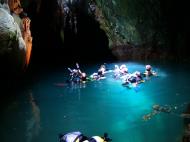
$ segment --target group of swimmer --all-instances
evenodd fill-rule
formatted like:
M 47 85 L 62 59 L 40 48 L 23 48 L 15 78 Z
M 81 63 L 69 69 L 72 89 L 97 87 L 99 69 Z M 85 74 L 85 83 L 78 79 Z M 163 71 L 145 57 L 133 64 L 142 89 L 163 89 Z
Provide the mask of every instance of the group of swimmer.
M 109 70 L 106 68 L 106 64 L 102 64 L 98 69 L 97 72 L 95 72 L 89 76 L 84 72 L 82 72 L 80 68 L 78 63 L 76 63 L 76 68 L 73 69 L 69 68 L 68 69 L 70 73 L 70 75 L 68 81 L 67 79 L 68 83 L 72 83 L 79 84 L 84 83 L 87 81 L 91 81 L 105 79 L 105 74 L 108 73 L 112 72 L 113 74 L 113 78 L 116 79 L 120 79 L 123 81 L 122 85 L 125 86 L 132 84 L 135 86 L 144 81 L 144 77 L 157 76 L 157 74 L 154 70 L 153 72 L 151 65 L 147 65 L 146 64 L 144 73 L 139 72 L 141 71 L 136 71 L 132 73 L 129 73 L 128 70 L 127 66 L 124 64 L 120 65 L 115 65 L 113 70 Z M 68 133 L 59 135 L 59 142 L 109 142 L 113 140 L 109 138 L 107 133 L 105 133 L 103 137 L 99 136 L 88 137 L 84 135 L 80 132 L 70 132 Z M 144 116 L 144 120 L 146 120 L 150 119 L 152 115 L 154 115 L 159 112 L 170 111 L 164 107 L 156 106 L 153 107 L 154 111 L 154 112 L 146 116 Z
M 123 83 L 122 84 L 123 86 L 127 86 L 127 85 L 131 84 L 135 87 L 136 86 L 140 83 L 144 82 L 144 77 L 157 76 L 157 74 L 156 72 L 152 70 L 152 66 L 150 65 L 146 65 L 145 68 L 145 72 L 143 73 L 139 72 L 141 71 L 136 71 L 132 73 L 129 73 L 128 70 L 127 66 L 124 64 L 120 65 L 122 66 L 116 65 L 115 65 L 113 70 L 109 70 L 107 69 L 105 64 L 102 64 L 98 70 L 98 71 L 94 73 L 89 76 L 84 72 L 81 71 L 78 63 L 76 63 L 76 69 L 74 69 L 68 68 L 68 69 L 70 72 L 70 77 L 68 81 L 70 82 L 79 83 L 85 83 L 86 81 L 90 81 L 103 79 L 105 78 L 105 74 L 109 72 L 113 72 L 114 73 L 113 76 L 114 79 L 121 79 Z
M 115 67 L 113 71 L 114 73 L 114 78 L 117 79 L 122 79 L 123 83 L 122 85 L 125 85 L 123 86 L 131 84 L 135 87 L 136 86 L 140 83 L 144 82 L 143 76 L 144 77 L 148 77 L 154 75 L 152 76 L 156 76 L 157 74 L 154 70 L 153 72 L 151 65 L 146 65 L 145 68 L 145 72 L 143 73 L 139 72 L 141 71 L 136 71 L 132 73 L 129 73 L 128 70 L 127 66 L 124 64 L 119 67 L 118 65 L 115 65 Z

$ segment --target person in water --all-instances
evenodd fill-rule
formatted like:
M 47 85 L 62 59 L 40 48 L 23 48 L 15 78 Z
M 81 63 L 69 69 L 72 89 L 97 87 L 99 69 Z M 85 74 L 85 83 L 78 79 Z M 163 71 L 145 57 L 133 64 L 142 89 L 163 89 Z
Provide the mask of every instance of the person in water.
M 87 76 L 85 72 L 81 72 L 80 75 L 80 81 L 82 82 L 86 82 L 87 80 Z
M 72 132 L 64 134 L 59 134 L 59 142 L 108 142 L 113 140 L 109 138 L 107 132 L 106 134 L 105 132 L 103 137 L 98 136 L 94 136 L 90 138 L 89 138 L 81 133 L 82 132 L 76 131 L 77 132 Z
M 72 132 L 64 134 L 59 134 L 59 142 L 82 142 L 88 139 L 88 138 L 81 133 L 82 132 L 77 131 L 76 132 Z
M 80 75 L 79 77 L 80 73 L 80 70 L 76 69 L 72 69 L 68 68 L 68 69 L 70 72 L 70 77 L 69 81 L 73 82 L 77 82 L 76 83 L 80 81 Z
M 98 70 L 98 74 L 100 77 L 104 77 L 105 71 L 106 73 L 106 68 L 104 64 L 103 65 L 102 64 Z
M 134 84 L 134 86 L 136 86 L 143 81 L 143 77 L 142 77 L 140 72 L 138 71 L 137 71 L 133 73 L 128 75 L 125 79 L 123 84 L 122 85 Z
M 120 72 L 121 76 L 123 76 L 127 74 L 128 74 L 128 69 L 126 65 L 124 64 L 123 63 L 120 67 Z
M 114 68 L 113 72 L 114 72 L 113 78 L 114 77 L 115 79 L 119 79 L 120 75 L 120 69 L 118 65 L 115 65 Z
M 154 71 L 153 72 L 151 65 L 146 65 L 145 68 L 145 73 L 144 74 L 146 77 L 154 75 L 152 76 L 155 76 L 158 74 Z
M 84 82 L 86 81 L 87 77 L 86 73 L 81 71 L 78 63 L 76 63 L 76 67 L 78 68 L 71 70 L 73 69 L 68 68 L 68 69 L 70 72 L 70 81 L 77 83 Z
M 90 76 L 91 79 L 94 80 L 98 80 L 103 79 L 106 72 L 106 67 L 104 63 L 103 66 L 102 64 L 98 70 L 98 72 L 95 72 L 91 75 Z

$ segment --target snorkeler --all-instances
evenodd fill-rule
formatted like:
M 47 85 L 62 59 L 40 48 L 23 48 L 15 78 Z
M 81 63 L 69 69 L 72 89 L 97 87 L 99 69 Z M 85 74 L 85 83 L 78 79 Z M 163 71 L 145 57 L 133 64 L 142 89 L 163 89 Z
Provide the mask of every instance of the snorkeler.
M 152 69 L 151 65 L 146 65 L 145 67 L 146 71 L 145 69 L 144 75 L 148 77 L 149 76 L 153 76 L 151 75 L 155 76 L 158 74 L 154 71 L 152 71 Z

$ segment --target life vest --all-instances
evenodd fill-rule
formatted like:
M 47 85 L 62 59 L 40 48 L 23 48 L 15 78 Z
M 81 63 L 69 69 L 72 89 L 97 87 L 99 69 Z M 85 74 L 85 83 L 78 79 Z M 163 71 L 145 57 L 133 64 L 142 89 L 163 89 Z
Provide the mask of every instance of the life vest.
M 104 139 L 99 136 L 94 136 L 88 141 L 91 142 L 105 142 Z
M 81 132 L 70 132 L 72 133 L 62 134 L 59 136 L 59 142 L 80 142 L 80 140 L 81 140 L 83 136 Z

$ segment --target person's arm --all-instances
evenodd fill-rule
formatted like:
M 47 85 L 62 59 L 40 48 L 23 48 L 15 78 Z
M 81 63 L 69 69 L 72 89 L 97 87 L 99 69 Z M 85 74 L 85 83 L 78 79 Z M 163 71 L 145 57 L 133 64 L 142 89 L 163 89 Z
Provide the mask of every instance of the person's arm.
M 78 63 L 76 63 L 77 70 L 78 69 L 80 68 Z
M 73 72 L 71 68 L 68 67 L 67 69 L 72 73 Z
M 157 76 L 157 73 L 154 71 L 152 71 L 152 75 Z

